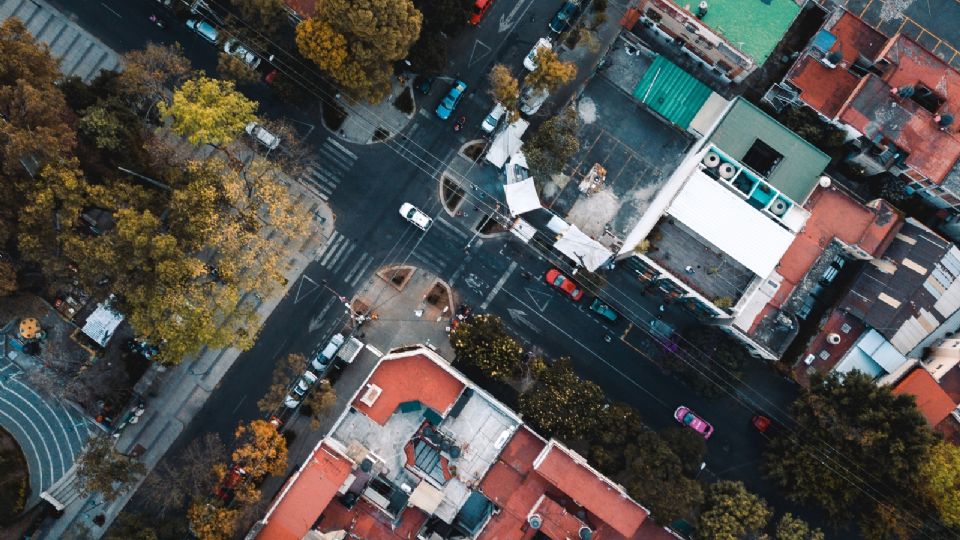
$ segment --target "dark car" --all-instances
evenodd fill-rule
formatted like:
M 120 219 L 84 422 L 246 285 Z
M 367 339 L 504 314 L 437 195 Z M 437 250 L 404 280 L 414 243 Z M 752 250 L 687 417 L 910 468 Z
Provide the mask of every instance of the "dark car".
M 551 31 L 558 34 L 561 33 L 569 28 L 574 18 L 579 14 L 580 8 L 579 3 L 572 0 L 567 0 L 549 23 L 549 27 Z
M 429 94 L 432 88 L 435 79 L 436 78 L 422 75 L 420 75 L 415 78 L 414 85 L 418 91 L 425 95 Z

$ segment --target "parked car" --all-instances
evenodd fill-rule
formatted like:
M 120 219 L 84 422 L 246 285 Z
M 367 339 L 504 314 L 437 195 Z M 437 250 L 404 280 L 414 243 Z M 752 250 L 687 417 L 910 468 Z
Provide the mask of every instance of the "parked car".
M 284 402 L 286 407 L 291 408 L 295 408 L 302 400 L 307 391 L 317 382 L 318 376 L 310 371 L 306 371 L 297 382 L 294 386 L 290 394 L 287 395 Z
M 234 464 L 227 472 L 220 484 L 215 488 L 215 494 L 217 498 L 225 502 L 230 502 L 233 498 L 235 490 L 239 485 L 248 475 L 244 469 L 238 465 Z
M 418 75 L 414 81 L 414 85 L 418 91 L 425 95 L 429 94 L 432 88 L 435 78 L 430 76 Z
M 579 3 L 573 0 L 567 0 L 549 23 L 549 27 L 551 31 L 558 34 L 561 33 L 569 28 L 574 18 L 579 14 L 580 8 Z
M 684 406 L 679 406 L 674 413 L 674 418 L 683 425 L 692 429 L 698 432 L 706 439 L 710 438 L 714 431 L 713 426 L 694 413 L 688 408 Z
M 203 38 L 211 43 L 216 43 L 218 39 L 218 32 L 215 27 L 205 21 L 191 19 L 186 20 L 186 26 L 191 29 Z
M 552 44 L 548 38 L 540 38 L 524 59 L 523 64 L 524 68 L 532 72 L 537 69 L 536 58 L 539 50 L 541 49 L 552 50 Z
M 583 295 L 583 291 L 578 287 L 576 283 L 556 269 L 551 269 L 545 274 L 545 279 L 548 284 L 560 290 L 570 297 L 574 301 L 579 301 Z
M 255 122 L 251 122 L 246 126 L 245 130 L 250 136 L 254 137 L 262 144 L 270 150 L 276 149 L 280 143 L 280 138 L 267 130 L 262 126 Z
M 549 93 L 545 90 L 538 90 L 532 87 L 527 87 L 521 95 L 520 100 L 520 110 L 523 114 L 532 115 L 536 113 L 543 105 L 549 96 Z
M 498 102 L 485 118 L 481 126 L 482 130 L 487 133 L 492 133 L 496 128 L 506 112 L 506 108 Z
M 456 107 L 467 88 L 467 84 L 461 80 L 456 80 L 451 88 L 436 109 L 436 113 L 439 118 L 446 121 L 451 115 L 453 111 Z
M 495 0 L 475 0 L 473 8 L 469 20 L 469 24 L 473 25 L 477 25 L 493 4 Z
M 400 208 L 400 215 L 420 229 L 425 231 L 432 225 L 432 219 L 416 207 L 409 203 L 403 203 Z
M 610 322 L 616 322 L 620 315 L 608 305 L 596 297 L 589 307 L 591 311 L 593 311 L 605 319 Z
M 343 334 L 335 334 L 328 342 L 320 352 L 315 355 L 311 362 L 311 367 L 317 375 L 321 376 L 327 371 L 340 348 L 344 344 L 345 340 Z
M 250 51 L 242 44 L 234 38 L 230 38 L 225 43 L 224 48 L 224 52 L 235 57 L 239 58 L 252 69 L 256 69 L 260 65 L 261 60 L 257 55 Z

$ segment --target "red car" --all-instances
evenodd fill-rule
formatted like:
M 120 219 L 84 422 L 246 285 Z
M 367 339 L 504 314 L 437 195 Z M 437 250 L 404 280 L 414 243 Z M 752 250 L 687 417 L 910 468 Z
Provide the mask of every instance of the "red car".
M 696 431 L 702 435 L 705 439 L 709 439 L 714 430 L 713 426 L 694 413 L 688 408 L 684 406 L 679 406 L 674 413 L 674 418 L 683 425 Z
M 545 279 L 548 284 L 564 292 L 574 301 L 579 301 L 583 295 L 583 291 L 578 287 L 576 283 L 556 269 L 551 269 L 545 274 Z
M 469 23 L 472 25 L 477 25 L 489 9 L 493 4 L 495 0 L 475 0 L 474 6 L 470 16 Z

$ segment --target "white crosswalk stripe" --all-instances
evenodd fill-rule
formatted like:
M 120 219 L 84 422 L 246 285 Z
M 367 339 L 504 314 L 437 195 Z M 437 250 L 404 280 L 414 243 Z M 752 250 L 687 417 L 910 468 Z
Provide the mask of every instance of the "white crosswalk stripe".
M 437 231 L 441 232 L 448 236 L 455 238 L 460 238 L 466 241 L 472 234 L 457 227 L 453 224 L 439 217 L 434 220 L 435 226 L 440 225 L 443 227 L 437 227 Z
M 410 256 L 427 265 L 432 269 L 440 271 L 444 270 L 449 262 L 449 253 L 445 253 L 436 248 L 424 245 L 420 245 Z
M 364 253 L 362 257 L 358 259 L 354 266 L 349 271 L 344 278 L 345 282 L 352 286 L 356 286 L 365 276 L 367 271 L 374 262 L 374 257 L 368 254 Z
M 347 177 L 358 156 L 333 139 L 327 139 L 319 148 L 314 160 L 308 164 L 300 179 L 301 182 L 310 185 L 317 193 L 322 200 L 327 201 L 343 179 Z
M 335 231 L 325 247 L 316 257 L 320 264 L 334 275 L 334 279 L 355 287 L 362 280 L 375 261 L 373 256 L 362 250 L 357 249 L 359 244 L 355 241 L 346 237 Z

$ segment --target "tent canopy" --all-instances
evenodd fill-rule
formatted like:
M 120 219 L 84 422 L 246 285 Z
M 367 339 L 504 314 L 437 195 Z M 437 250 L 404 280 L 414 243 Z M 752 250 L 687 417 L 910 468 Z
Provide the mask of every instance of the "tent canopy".
M 578 229 L 575 225 L 570 225 L 563 233 L 553 247 L 592 273 L 613 257 L 613 253 L 601 244 Z
M 511 216 L 515 217 L 520 214 L 541 208 L 541 204 L 537 194 L 536 188 L 533 179 L 530 178 L 521 182 L 503 185 L 507 204 L 509 208 Z

